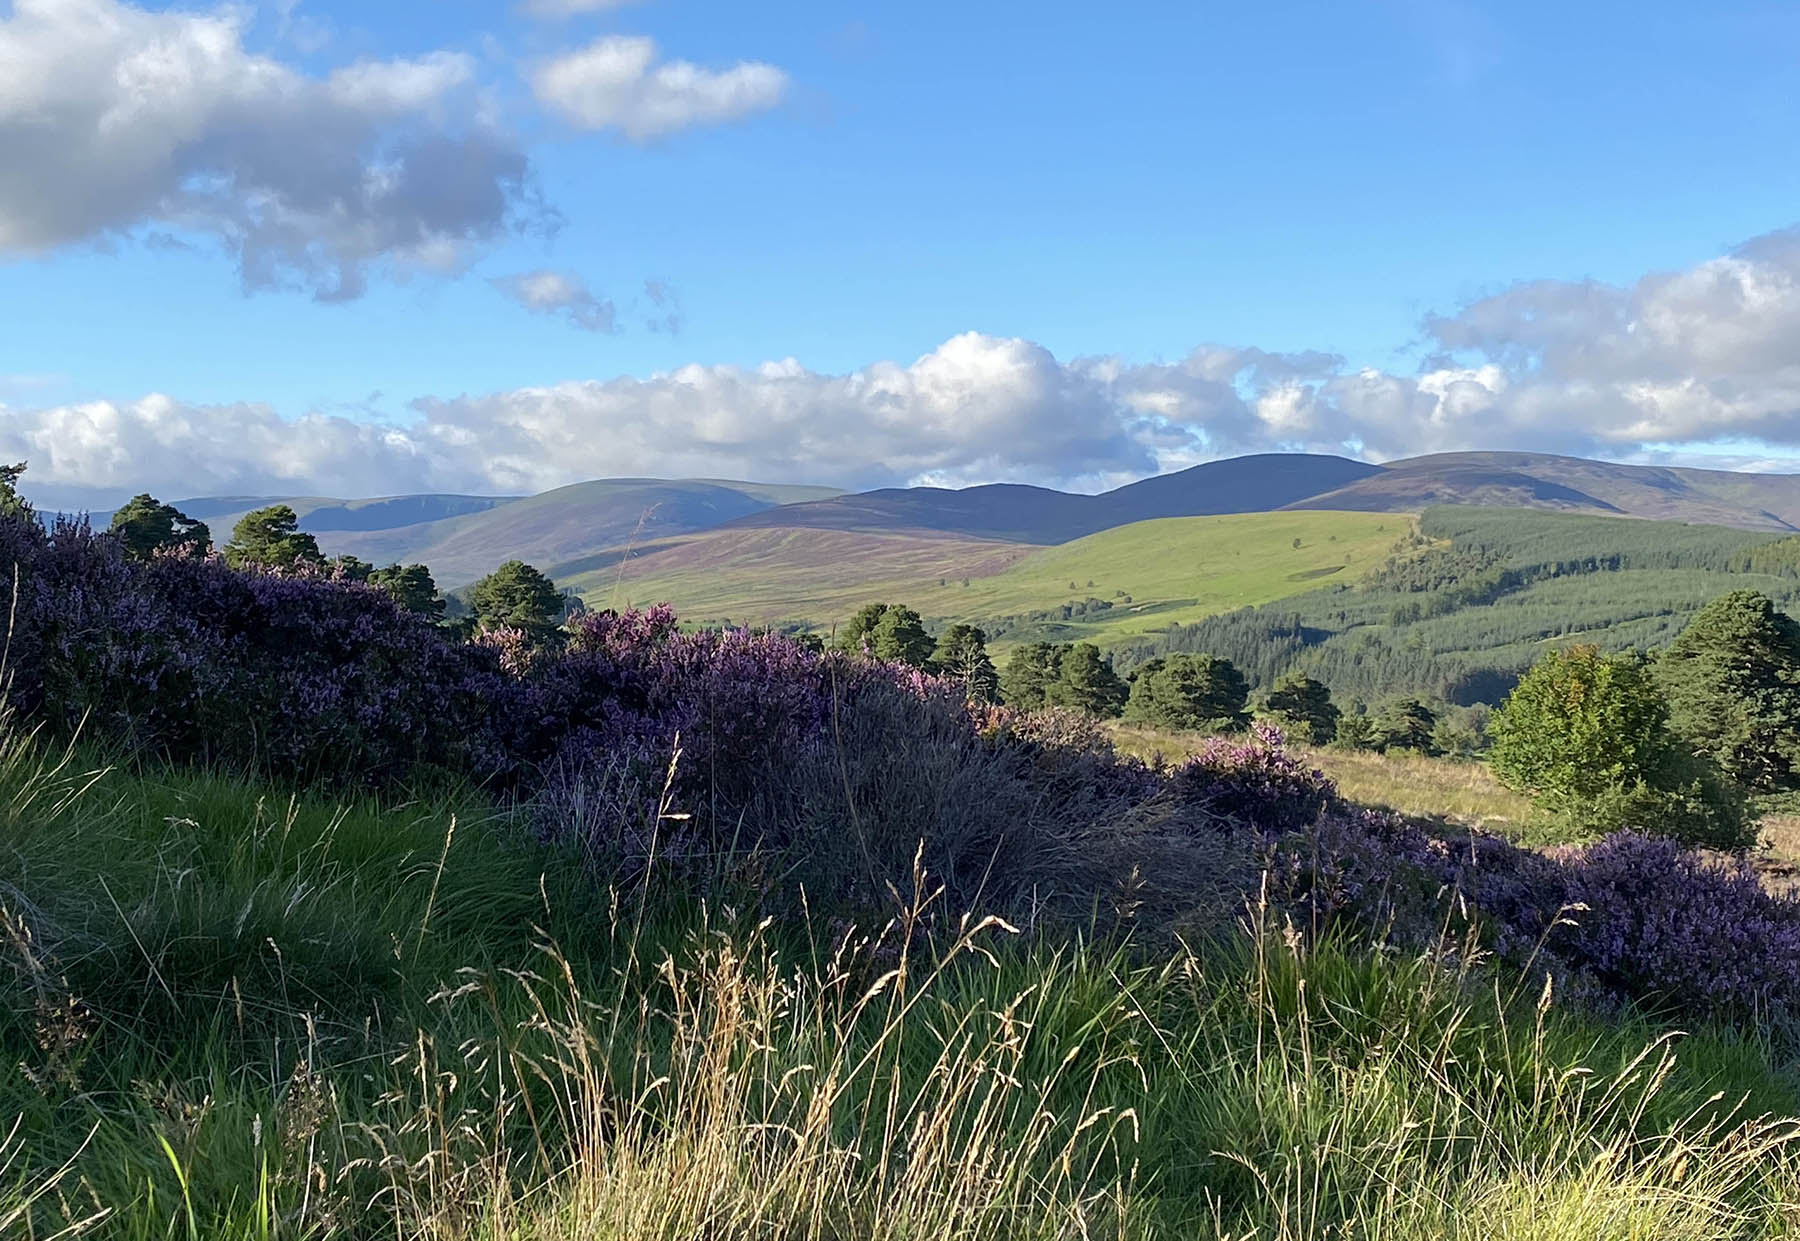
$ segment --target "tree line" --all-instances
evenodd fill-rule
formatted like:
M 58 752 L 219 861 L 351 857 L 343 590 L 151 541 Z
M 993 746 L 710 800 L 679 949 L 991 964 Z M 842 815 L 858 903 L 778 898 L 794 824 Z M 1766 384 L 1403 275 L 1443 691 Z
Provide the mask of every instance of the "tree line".
M 442 594 L 427 565 L 394 563 L 379 567 L 352 555 L 324 556 L 314 535 L 299 528 L 299 518 L 291 505 L 277 504 L 252 510 L 240 518 L 219 553 L 234 568 L 258 567 L 283 571 L 310 568 L 379 589 L 391 596 L 399 607 L 437 622 L 470 629 L 514 628 L 540 638 L 553 630 L 579 605 L 536 567 L 516 559 L 506 562 L 468 589 L 466 616 L 449 619 L 450 601 Z M 203 556 L 214 550 L 213 536 L 207 524 L 144 492 L 132 498 L 114 513 L 108 530 L 129 557 L 145 560 L 158 555 Z M 25 468 L 22 464 L 0 468 L 0 492 L 17 505 L 15 484 Z

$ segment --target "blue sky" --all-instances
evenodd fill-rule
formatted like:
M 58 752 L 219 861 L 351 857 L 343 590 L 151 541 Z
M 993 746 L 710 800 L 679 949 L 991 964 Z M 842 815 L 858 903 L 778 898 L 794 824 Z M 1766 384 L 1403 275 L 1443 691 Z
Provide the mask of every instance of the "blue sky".
M 0 2 L 0 159 L 26 175 L 0 190 L 0 445 L 59 495 L 137 490 L 518 490 L 612 473 L 733 473 L 848 484 L 1014 478 L 1088 488 L 1230 452 L 1295 447 L 1388 457 L 1437 448 L 1525 448 L 1785 467 L 1800 454 L 1800 244 L 1787 232 L 1800 217 L 1800 7 L 1789 3 L 1506 4 L 1432 0 L 1257 4 L 727 4 L 697 0 L 130 5 L 114 0 Z M 405 164 L 417 186 L 345 211 L 332 194 Z

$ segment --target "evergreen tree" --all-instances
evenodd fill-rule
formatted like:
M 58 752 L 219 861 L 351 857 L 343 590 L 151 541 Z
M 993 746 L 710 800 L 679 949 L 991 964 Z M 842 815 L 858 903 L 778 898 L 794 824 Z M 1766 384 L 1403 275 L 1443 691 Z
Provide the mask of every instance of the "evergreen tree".
M 563 598 L 554 583 L 535 567 L 516 559 L 504 563 L 470 588 L 469 603 L 480 628 L 513 627 L 535 636 L 543 636 L 555 629 L 563 614 Z
M 146 492 L 131 499 L 113 514 L 109 529 L 129 558 L 146 561 L 160 551 L 180 548 L 197 555 L 204 553 L 211 543 L 211 533 L 205 523 L 190 518 L 172 506 L 161 502 Z
M 934 646 L 918 612 L 903 605 L 877 603 L 864 606 L 854 615 L 839 635 L 836 644 L 840 649 L 854 653 L 866 652 L 876 658 L 924 668 L 930 664 Z
M 396 563 L 372 572 L 368 578 L 369 583 L 389 593 L 402 608 L 436 621 L 445 615 L 446 601 L 440 596 L 435 582 L 426 566 L 422 564 L 401 565 Z
M 1249 688 L 1243 674 L 1227 660 L 1208 655 L 1177 654 L 1153 659 L 1134 670 L 1126 713 L 1129 718 L 1156 726 L 1186 730 L 1235 731 L 1248 724 L 1246 709 Z
M 1295 730 L 1301 738 L 1317 745 L 1327 744 L 1335 738 L 1342 712 L 1331 700 L 1329 689 L 1322 683 L 1297 671 L 1283 678 L 1267 696 L 1263 705 L 1263 711 L 1284 727 Z
M 871 649 L 877 658 L 923 668 L 929 667 L 935 644 L 925 629 L 919 613 L 910 607 L 895 604 L 886 610 L 870 633 Z
M 353 555 L 344 554 L 332 558 L 329 563 L 339 576 L 346 580 L 361 583 L 369 582 L 375 569 L 372 564 Z
M 1407 697 L 1394 701 L 1384 708 L 1374 725 L 1379 748 L 1385 751 L 1414 751 L 1431 756 L 1437 752 L 1434 738 L 1437 721 L 1436 714 L 1418 698 Z
M 35 518 L 35 509 L 16 491 L 18 481 L 27 468 L 28 462 L 20 462 L 9 465 L 0 465 L 0 518 L 8 517 Z
M 1335 748 L 1358 751 L 1376 750 L 1379 740 L 1373 722 L 1359 710 L 1342 713 L 1337 723 L 1336 733 L 1332 743 Z
M 1120 715 L 1128 698 L 1128 688 L 1096 646 L 1089 643 L 1077 643 L 1064 649 L 1060 657 L 1057 677 L 1045 689 L 1048 705 L 1066 706 L 1097 717 L 1110 718 Z
M 999 692 L 999 676 L 986 647 L 986 634 L 981 628 L 965 624 L 952 624 L 939 637 L 929 662 L 941 674 L 961 681 L 970 699 L 987 702 L 997 701 Z
M 1705 606 L 1654 663 L 1654 676 L 1669 706 L 1671 728 L 1694 749 L 1747 789 L 1770 791 L 1800 788 L 1800 626 L 1763 594 L 1747 590 L 1728 593 Z
M 314 536 L 298 530 L 296 512 L 289 505 L 273 505 L 247 513 L 235 526 L 231 540 L 224 549 L 225 558 L 233 567 L 242 568 L 254 565 L 271 568 L 290 569 L 301 563 L 320 563 L 323 559 Z
M 862 653 L 874 629 L 891 605 L 884 603 L 872 603 L 863 606 L 855 613 L 838 633 L 834 641 L 836 648 L 852 653 Z
M 1050 643 L 1034 643 L 1020 646 L 1014 649 L 1008 659 L 1001 685 L 1004 701 L 1009 705 L 1029 710 L 1047 706 L 1049 689 L 1059 680 L 1061 660 L 1068 647 Z

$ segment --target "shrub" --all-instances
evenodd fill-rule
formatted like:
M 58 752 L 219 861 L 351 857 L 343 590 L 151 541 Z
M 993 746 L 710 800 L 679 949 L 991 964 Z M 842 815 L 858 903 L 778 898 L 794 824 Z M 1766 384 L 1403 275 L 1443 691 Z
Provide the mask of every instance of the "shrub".
M 1271 725 L 1257 724 L 1248 739 L 1209 738 L 1196 754 L 1175 768 L 1174 775 L 1183 793 L 1197 800 L 1215 815 L 1269 834 L 1287 833 L 1310 825 L 1337 797 L 1336 787 L 1322 771 L 1307 766 L 1286 752 L 1282 733 Z
M 1547 654 L 1520 682 L 1490 724 L 1493 769 L 1508 786 L 1531 792 L 1540 822 L 1562 832 L 1593 835 L 1632 826 L 1693 842 L 1733 849 L 1753 842 L 1753 828 L 1741 798 L 1706 762 L 1687 752 L 1667 727 L 1668 710 L 1640 655 L 1606 655 L 1590 645 Z

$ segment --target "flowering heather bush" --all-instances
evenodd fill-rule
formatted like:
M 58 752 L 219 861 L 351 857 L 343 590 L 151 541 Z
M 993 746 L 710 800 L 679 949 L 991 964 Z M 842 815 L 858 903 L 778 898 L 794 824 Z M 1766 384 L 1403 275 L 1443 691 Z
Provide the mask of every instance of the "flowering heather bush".
M 1200 751 L 1176 767 L 1173 775 L 1185 794 L 1196 799 L 1219 816 L 1270 833 L 1290 832 L 1312 823 L 1337 797 L 1336 787 L 1322 771 L 1308 767 L 1285 752 L 1283 735 L 1279 729 L 1259 722 L 1247 739 L 1218 736 L 1206 740 Z
M 466 644 L 398 606 L 383 591 L 325 575 L 234 571 L 217 558 L 126 561 L 113 540 L 76 525 L 0 520 L 0 556 L 18 565 L 19 589 L 7 655 L 12 701 L 63 733 L 78 727 L 176 760 L 224 763 L 294 780 L 389 789 L 434 770 L 531 797 L 546 835 L 575 843 L 628 879 L 656 861 L 712 867 L 734 849 L 783 866 L 780 883 L 805 884 L 812 900 L 878 907 L 909 885 L 917 855 L 951 908 L 1016 913 L 1138 911 L 1149 925 L 1173 926 L 1198 913 L 1232 917 L 1260 884 L 1297 922 L 1318 930 L 1344 922 L 1407 939 L 1433 934 L 1450 892 L 1476 913 L 1494 950 L 1668 1011 L 1792 1028 L 1800 1024 L 1800 902 L 1768 896 L 1745 869 L 1708 863 L 1667 841 L 1617 834 L 1581 851 L 1543 857 L 1478 834 L 1454 843 L 1428 835 L 1399 817 L 1346 804 L 1326 777 L 1286 753 L 1278 730 L 1209 742 L 1192 759 L 1165 771 L 1117 758 L 1097 724 L 1071 712 L 1025 712 L 966 701 L 962 686 L 906 668 L 741 631 L 680 632 L 669 609 L 584 615 L 552 646 L 503 629 Z
M 1572 925 L 1559 927 L 1552 942 L 1557 951 L 1621 993 L 1676 1012 L 1714 1015 L 1792 1031 L 1800 1021 L 1800 900 L 1770 894 L 1742 860 L 1710 861 L 1665 839 L 1620 832 L 1581 850 L 1567 863 L 1568 898 L 1586 908 L 1568 915 Z

